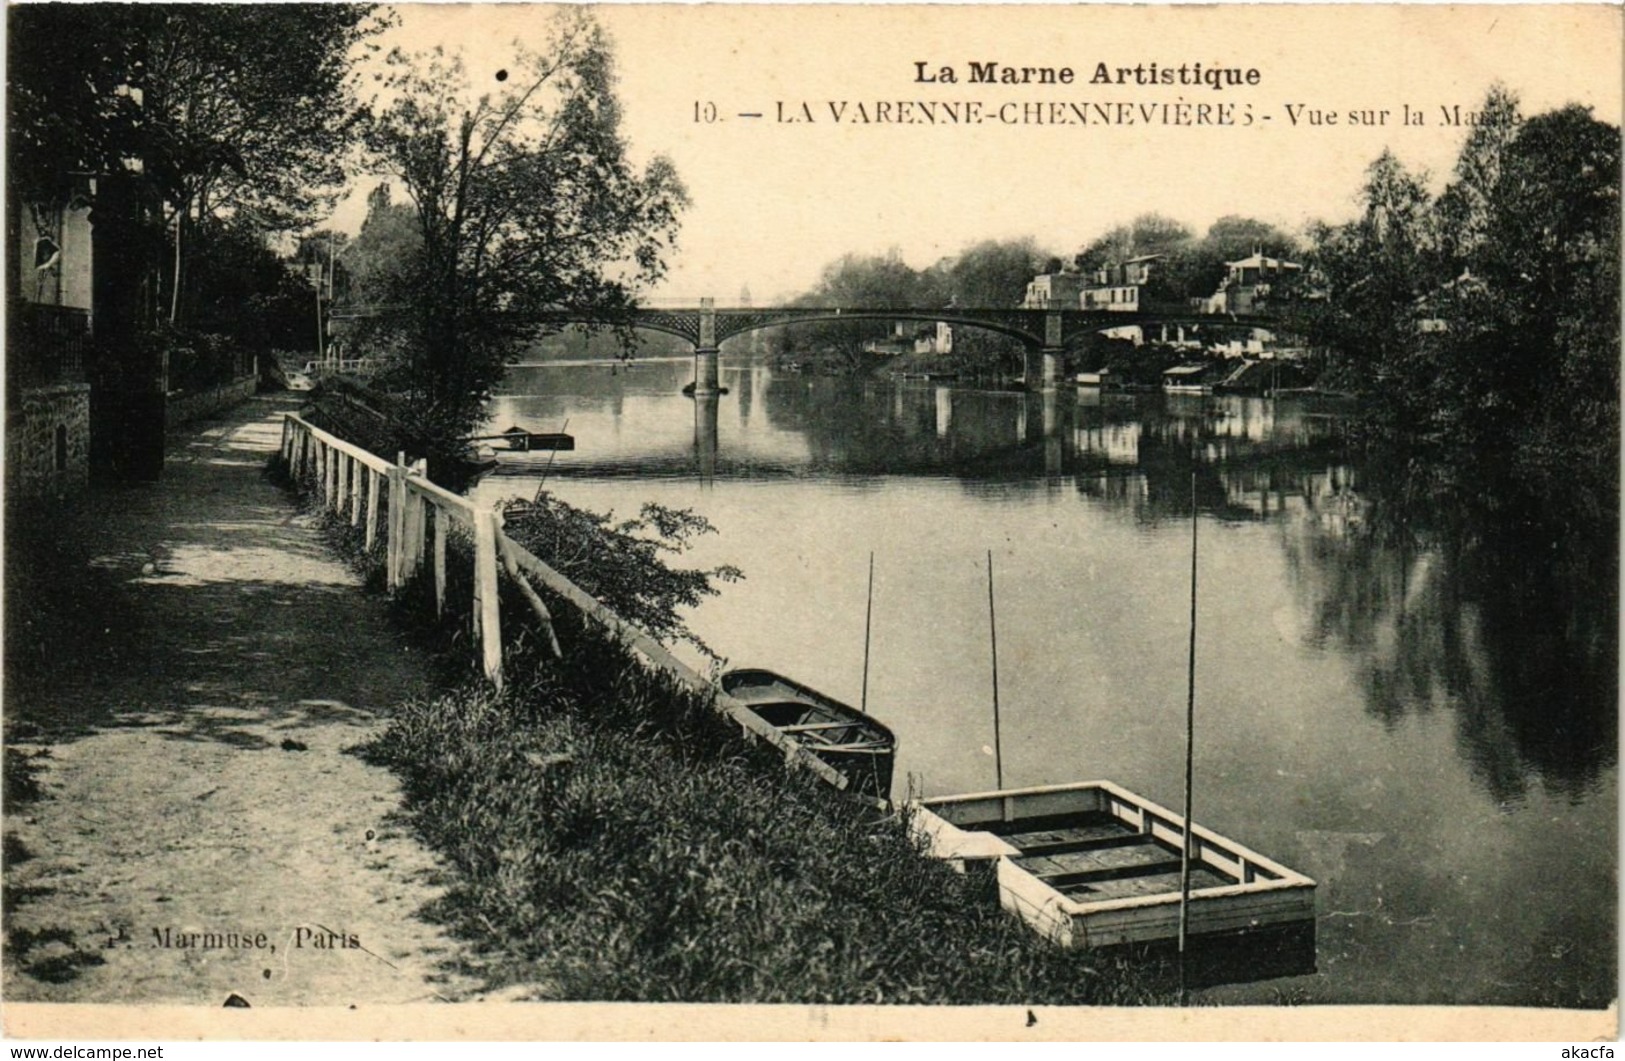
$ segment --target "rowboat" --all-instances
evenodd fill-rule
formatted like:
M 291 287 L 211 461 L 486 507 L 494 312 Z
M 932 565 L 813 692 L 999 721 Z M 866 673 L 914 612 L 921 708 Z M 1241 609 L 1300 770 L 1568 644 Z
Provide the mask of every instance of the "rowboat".
M 728 671 L 721 676 L 721 690 L 848 779 L 850 791 L 883 799 L 889 799 L 897 742 L 891 730 L 875 718 L 800 683 L 769 670 L 745 668 Z
M 924 799 L 912 804 L 911 826 L 933 855 L 949 860 L 966 872 L 990 875 L 996 883 L 1000 904 L 1045 936 L 1070 949 L 1172 940 L 1178 936 L 1181 899 L 1181 847 L 1186 834 L 1184 817 L 1108 781 L 1087 782 Z M 1193 825 L 1187 934 L 1193 936 L 1245 932 L 1271 926 L 1313 924 L 1315 881 L 1200 825 Z

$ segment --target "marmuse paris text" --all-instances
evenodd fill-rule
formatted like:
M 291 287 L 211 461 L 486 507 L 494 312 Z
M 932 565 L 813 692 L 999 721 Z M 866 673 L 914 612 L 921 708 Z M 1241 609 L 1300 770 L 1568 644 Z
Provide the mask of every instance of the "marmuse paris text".
M 928 61 L 914 61 L 914 83 L 953 83 L 1023 85 L 1029 84 L 1152 85 L 1206 86 L 1216 91 L 1226 88 L 1259 85 L 1262 73 L 1256 68 L 1205 66 L 1201 63 L 1183 63 L 1176 66 L 1153 62 L 1113 67 L 1103 62 L 1097 63 L 1086 81 L 1070 66 L 1018 66 L 995 62 L 967 62 L 962 69 L 951 65 L 934 66 Z

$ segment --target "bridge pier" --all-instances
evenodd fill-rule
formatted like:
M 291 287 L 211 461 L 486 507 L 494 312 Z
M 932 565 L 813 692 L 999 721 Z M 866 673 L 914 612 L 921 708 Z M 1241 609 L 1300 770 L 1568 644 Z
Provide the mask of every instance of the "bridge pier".
M 1052 311 L 1045 314 L 1044 323 L 1044 343 L 1040 349 L 1027 348 L 1024 367 L 1026 386 L 1029 390 L 1052 390 L 1059 384 L 1064 355 L 1064 318 L 1062 313 Z
M 721 394 L 718 373 L 719 346 L 716 335 L 716 317 L 713 298 L 702 298 L 700 302 L 697 325 L 698 340 L 695 344 L 695 366 L 694 379 L 690 389 L 695 396 Z
M 702 482 L 708 484 L 715 478 L 719 443 L 718 439 L 719 397 L 716 392 L 703 393 L 696 391 L 694 406 L 695 419 L 694 444 L 696 459 L 696 470 Z
M 1034 391 L 1054 389 L 1061 382 L 1062 368 L 1064 361 L 1064 351 L 1059 348 L 1046 348 L 1039 350 L 1029 348 L 1024 353 L 1024 378 L 1027 389 Z
M 716 395 L 720 393 L 718 364 L 719 352 L 716 346 L 709 347 L 697 347 L 695 351 L 694 374 L 692 389 L 693 395 Z

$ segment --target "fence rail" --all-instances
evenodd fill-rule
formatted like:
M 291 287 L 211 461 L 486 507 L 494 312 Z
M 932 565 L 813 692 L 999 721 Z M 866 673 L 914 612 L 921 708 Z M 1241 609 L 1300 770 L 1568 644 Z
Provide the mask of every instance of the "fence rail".
M 666 673 L 696 692 L 712 696 L 715 708 L 742 728 L 747 737 L 770 743 L 790 760 L 843 791 L 849 784 L 845 776 L 803 748 L 675 656 L 655 638 L 625 620 L 504 533 L 500 511 L 482 507 L 427 480 L 424 461 L 407 462 L 403 453 L 394 463 L 319 429 L 294 412 L 284 416 L 280 453 L 296 483 L 307 486 L 324 509 L 365 533 L 365 548 L 370 552 L 383 536 L 387 585 L 393 595 L 419 577 L 433 577 L 436 614 L 443 616 L 447 602 L 446 554 L 451 529 L 461 527 L 472 535 L 474 563 L 471 618 L 485 676 L 500 689 L 504 681 L 500 573 L 504 568 L 526 596 L 556 653 L 560 652 L 545 605 L 526 580 L 533 579 L 614 635 L 649 666 Z

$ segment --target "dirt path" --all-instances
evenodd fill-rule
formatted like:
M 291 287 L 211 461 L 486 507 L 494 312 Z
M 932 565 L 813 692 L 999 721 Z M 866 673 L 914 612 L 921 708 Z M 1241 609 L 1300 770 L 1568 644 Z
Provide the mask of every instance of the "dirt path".
M 367 594 L 261 471 L 278 441 L 282 400 L 257 400 L 171 440 L 162 483 L 93 489 L 42 526 L 11 524 L 11 556 L 34 554 L 27 572 L 8 564 L 7 743 L 37 757 L 43 798 L 6 805 L 5 997 L 13 1001 L 222 1003 L 233 991 L 253 1005 L 401 1003 L 466 997 L 475 985 L 451 969 L 460 948 L 419 914 L 437 896 L 435 859 L 390 820 L 400 800 L 393 776 L 342 751 L 367 737 L 401 699 L 427 691 L 428 670 L 393 631 L 379 599 Z

